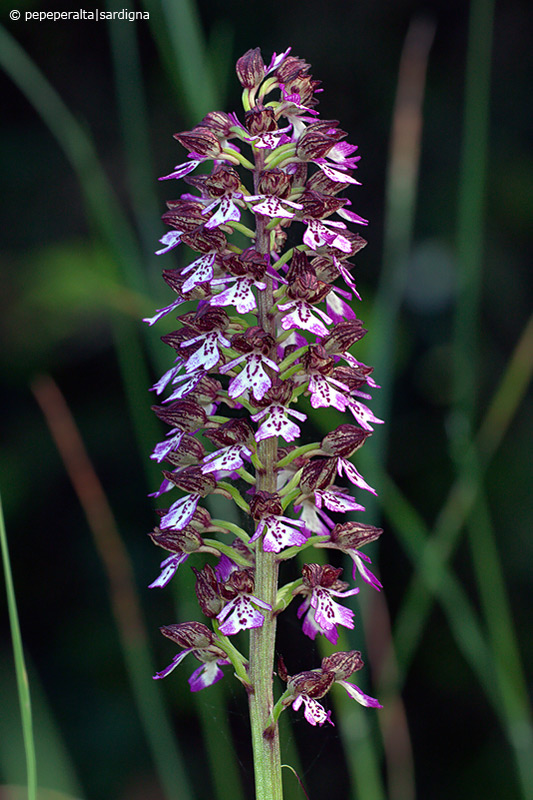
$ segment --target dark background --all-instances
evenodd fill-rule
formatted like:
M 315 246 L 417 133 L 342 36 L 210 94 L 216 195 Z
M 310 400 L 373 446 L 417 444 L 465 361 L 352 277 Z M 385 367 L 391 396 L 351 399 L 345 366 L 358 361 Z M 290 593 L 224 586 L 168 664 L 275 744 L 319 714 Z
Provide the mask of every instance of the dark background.
M 36 65 L 90 140 L 123 216 L 117 225 L 86 153 L 81 178 L 58 141 L 70 128 L 27 64 L 16 71 L 25 78 L 26 95 L 3 70 L 0 75 L 2 207 L 0 319 L 2 410 L 1 487 L 21 624 L 41 737 L 43 786 L 93 798 L 163 798 L 132 696 L 111 608 L 107 578 L 83 512 L 31 388 L 40 374 L 52 376 L 66 398 L 110 503 L 133 567 L 157 669 L 168 663 L 174 652 L 156 631 L 159 625 L 197 614 L 182 588 L 180 609 L 174 610 L 172 591 L 147 593 L 160 559 L 144 535 L 153 526 L 153 508 L 145 493 L 157 483 L 157 472 L 146 457 L 158 431 L 151 419 L 147 390 L 167 356 L 155 330 L 144 330 L 140 318 L 169 299 L 158 273 L 172 261 L 152 257 L 163 230 L 159 217 L 176 188 L 155 181 L 185 156 L 171 135 L 192 125 L 209 109 L 199 91 L 192 99 L 183 77 L 196 66 L 175 60 L 159 3 L 150 3 L 151 21 L 71 22 L 9 21 L 10 5 L 2 2 L 2 23 Z M 288 47 L 311 63 L 324 88 L 319 107 L 322 117 L 339 119 L 362 156 L 353 208 L 372 221 L 365 234 L 370 244 L 357 258 L 358 287 L 364 299 L 360 313 L 370 332 L 360 353 L 365 361 L 381 322 L 373 305 L 382 272 L 386 182 L 391 125 L 401 52 L 409 25 L 420 16 L 436 27 L 428 64 L 416 214 L 400 314 L 394 328 L 393 369 L 376 379 L 392 388 L 392 408 L 387 411 L 387 471 L 431 530 L 454 480 L 461 440 L 452 403 L 452 341 L 458 284 L 457 236 L 469 2 L 296 2 L 273 3 L 206 0 L 197 4 L 199 27 L 215 66 L 217 99 L 228 112 L 241 106 L 232 64 L 247 48 L 261 46 L 265 60 Z M 474 310 L 478 344 L 471 367 L 476 383 L 473 431 L 483 419 L 531 313 L 532 218 L 531 7 L 526 1 L 512 0 L 495 5 L 480 307 Z M 437 602 L 420 638 L 402 691 L 419 798 L 524 797 L 505 725 L 464 653 L 473 639 L 458 610 L 453 623 Z M 531 501 L 531 398 L 518 396 L 517 408 L 485 475 L 484 494 L 526 676 L 533 658 L 530 629 Z M 188 666 L 177 669 L 161 691 L 198 797 L 218 796 L 207 775 L 206 742 L 197 714 L 214 728 L 229 701 L 230 723 L 240 751 L 243 786 L 250 797 L 246 710 L 239 685 L 229 676 L 225 700 L 205 694 L 200 712 L 187 691 Z M 318 797 L 336 780 L 340 797 L 378 798 L 362 785 L 351 790 L 339 740 L 341 727 L 311 731 L 299 717 L 294 729 L 309 797 Z M 0 775 L 4 783 L 25 783 L 7 618 L 3 609 L 0 677 L 7 708 L 0 723 Z M 481 619 L 480 628 L 487 635 L 496 692 L 498 670 L 514 669 L 512 657 L 492 635 L 483 595 L 498 577 L 480 583 L 465 536 L 461 536 L 453 563 L 456 578 Z M 393 627 L 415 566 L 385 509 L 385 533 L 379 548 L 379 566 Z M 293 671 L 316 665 L 317 655 L 297 637 L 293 614 L 285 644 Z M 378 665 L 372 660 L 372 624 L 379 625 L 379 613 L 366 608 L 367 647 L 360 633 L 354 645 L 364 650 L 376 692 Z M 23 14 L 27 10 L 75 10 L 72 2 L 12 2 Z M 515 716 L 515 733 L 527 752 L 530 729 L 523 726 L 523 705 Z M 387 798 L 413 798 L 414 791 L 392 785 L 389 761 Z M 138 46 L 140 78 L 128 56 L 132 36 Z M 374 715 L 368 723 L 378 754 L 381 740 Z M 122 53 L 123 84 L 112 53 Z M 152 366 L 134 368 L 137 351 Z M 530 371 L 530 354 L 518 373 Z M 49 119 L 45 122 L 37 109 L 41 102 Z M 84 149 L 75 135 L 70 147 Z M 127 229 L 134 243 L 121 239 Z

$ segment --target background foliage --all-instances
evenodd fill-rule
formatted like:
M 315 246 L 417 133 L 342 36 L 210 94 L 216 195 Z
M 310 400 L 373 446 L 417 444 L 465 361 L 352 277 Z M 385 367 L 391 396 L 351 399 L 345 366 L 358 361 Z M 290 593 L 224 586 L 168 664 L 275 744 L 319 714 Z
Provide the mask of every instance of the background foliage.
M 291 45 L 323 82 L 321 116 L 338 119 L 363 156 L 353 208 L 370 219 L 369 245 L 356 259 L 362 318 L 370 331 L 358 353 L 371 364 L 383 389 L 372 406 L 386 414 L 387 426 L 367 443 L 364 471 L 380 489 L 381 505 L 367 511 L 387 529 L 378 552 L 385 598 L 365 597 L 355 607 L 361 622 L 347 646 L 361 648 L 375 692 L 387 708 L 378 714 L 337 707 L 338 727 L 315 732 L 300 721 L 285 726 L 286 757 L 317 799 L 335 780 L 340 796 L 364 800 L 461 797 L 533 797 L 532 740 L 528 692 L 533 655 L 529 625 L 531 542 L 531 397 L 527 395 L 533 354 L 530 280 L 532 204 L 530 7 L 526 2 L 367 0 L 271 4 L 238 0 L 147 0 L 128 9 L 149 10 L 150 22 L 9 21 L 11 6 L 2 1 L 1 59 L 3 209 L 0 305 L 2 405 L 1 487 L 20 621 L 32 691 L 38 772 L 42 798 L 249 798 L 251 779 L 246 710 L 240 687 L 232 679 L 191 697 L 183 669 L 159 686 L 149 676 L 173 655 L 156 630 L 160 624 L 198 618 L 187 571 L 173 594 L 146 591 L 160 560 L 145 536 L 155 518 L 146 494 L 159 480 L 147 456 L 158 436 L 147 389 L 166 362 L 158 332 L 143 329 L 140 318 L 168 300 L 159 270 L 171 262 L 152 256 L 163 227 L 159 218 L 175 187 L 155 182 L 184 156 L 171 134 L 194 125 L 209 108 L 237 109 L 240 101 L 232 64 L 249 47 L 261 46 L 265 59 Z M 25 785 L 25 765 L 7 613 L 2 608 L 0 776 L 3 785 Z M 294 613 L 280 647 L 291 672 L 315 666 L 320 656 L 298 636 Z M 23 17 L 26 10 L 75 10 L 72 2 L 17 1 Z M 303 797 L 293 776 L 287 772 L 287 799 Z M 68 415 L 72 413 L 89 457 L 85 461 Z M 313 421 L 319 431 L 335 421 L 322 416 Z M 123 4 L 102 0 L 101 9 L 120 10 Z M 61 456 L 50 432 L 54 431 L 66 449 Z M 397 659 L 390 657 L 391 630 Z M 0 797 L 19 796 L 3 788 Z

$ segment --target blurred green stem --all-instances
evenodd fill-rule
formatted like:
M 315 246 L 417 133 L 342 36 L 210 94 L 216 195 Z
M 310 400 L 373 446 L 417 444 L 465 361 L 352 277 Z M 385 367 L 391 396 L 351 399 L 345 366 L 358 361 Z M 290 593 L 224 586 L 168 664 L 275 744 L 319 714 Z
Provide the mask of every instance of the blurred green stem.
M 26 758 L 28 800 L 37 800 L 37 771 L 30 692 L 28 679 L 24 656 L 15 592 L 11 570 L 7 537 L 3 513 L 2 501 L 0 493 L 0 541 L 5 579 L 8 609 L 15 665 L 24 743 Z
M 481 496 L 474 508 L 468 527 L 474 568 L 479 589 L 481 604 L 486 622 L 496 674 L 506 718 L 509 739 L 515 754 L 524 800 L 533 797 L 533 721 L 530 708 L 527 684 L 523 668 L 511 608 L 507 594 L 495 536 L 486 499 Z
M 160 213 L 154 183 L 154 172 L 148 122 L 148 112 L 143 90 L 143 81 L 137 39 L 137 25 L 116 25 L 112 20 L 108 26 L 114 70 L 117 102 L 124 145 L 125 175 L 135 218 L 136 226 L 145 252 L 151 254 L 146 258 L 152 294 L 156 297 L 160 286 L 160 281 L 158 257 L 153 254 L 157 229 L 156 225 Z M 110 10 L 120 10 L 123 6 L 122 0 L 107 0 L 107 5 Z
M 490 74 L 494 0 L 471 0 L 465 85 L 463 142 L 458 185 L 459 189 L 457 231 L 457 280 L 458 284 L 454 336 L 454 408 L 455 420 L 454 435 L 456 452 L 460 451 L 470 435 L 475 413 L 477 391 L 478 335 L 484 236 L 484 205 L 489 139 L 489 116 Z
M 400 670 L 400 680 L 404 679 L 431 609 L 432 599 L 424 593 L 422 574 L 432 561 L 445 567 L 453 554 L 462 528 L 470 516 L 478 495 L 480 484 L 511 422 L 533 376 L 533 314 L 525 328 L 482 422 L 475 443 L 467 450 L 463 463 L 442 507 L 433 530 L 433 534 L 419 550 L 415 561 L 416 573 L 407 591 L 396 619 L 394 638 Z M 471 467 L 477 452 L 480 456 L 476 468 Z M 389 500 L 385 496 L 384 507 L 387 513 Z
M 470 441 L 476 413 L 478 381 L 477 365 L 479 360 L 478 330 L 480 311 L 484 241 L 484 205 L 489 143 L 489 117 L 490 77 L 494 0 L 471 0 L 469 40 L 466 75 L 463 147 L 459 186 L 457 246 L 458 288 L 454 337 L 454 414 L 451 445 L 458 471 L 467 463 L 469 471 L 480 488 L 467 527 L 477 585 L 488 630 L 496 679 L 502 700 L 504 716 L 517 764 L 523 798 L 533 797 L 533 736 L 527 689 L 498 550 L 482 483 L 482 467 L 476 448 Z
M 398 320 L 408 274 L 408 261 L 411 250 L 416 207 L 423 121 L 423 103 L 428 59 L 435 32 L 435 24 L 425 18 L 417 17 L 411 22 L 404 43 L 400 63 L 391 132 L 386 189 L 386 206 L 382 271 L 372 313 L 374 323 L 370 340 L 369 362 L 373 365 L 382 388 L 373 399 L 373 410 L 379 418 L 388 419 L 390 414 Z M 388 793 L 391 800 L 413 800 L 415 793 L 414 769 L 408 727 L 404 725 L 405 715 L 400 713 L 394 716 L 384 715 L 380 718 L 383 730 L 388 778 Z M 370 441 L 360 454 L 361 463 L 371 482 L 375 479 L 374 462 L 384 464 L 386 460 L 388 426 L 378 426 Z M 376 523 L 378 516 L 377 501 L 371 496 L 365 501 L 367 521 Z M 382 595 L 374 599 L 372 607 L 381 620 L 389 617 Z M 402 759 L 397 760 L 389 744 L 401 740 Z M 390 703 L 394 694 L 400 707 L 401 699 L 389 683 L 388 690 Z M 395 722 L 395 735 L 385 724 L 390 720 Z M 365 616 L 365 629 L 370 629 L 370 621 Z
M 471 664 L 481 677 L 487 694 L 507 731 L 516 756 L 524 798 L 531 797 L 533 753 L 533 724 L 527 696 L 527 689 L 494 540 L 489 527 L 483 523 L 483 534 L 471 541 L 475 568 L 493 652 L 482 653 L 486 646 L 476 632 L 477 624 L 468 609 L 466 597 L 460 599 L 462 590 L 447 567 L 457 544 L 463 525 L 471 518 L 482 491 L 482 483 L 490 462 L 500 445 L 533 376 L 533 314 L 525 328 L 490 404 L 475 440 L 466 450 L 455 481 L 443 506 L 431 537 L 427 536 L 424 524 L 415 514 L 414 510 L 389 483 L 385 492 L 384 505 L 386 513 L 390 514 L 399 532 L 405 531 L 402 542 L 415 549 L 411 552 L 416 573 L 397 615 L 394 638 L 400 670 L 399 681 L 404 680 L 432 606 L 432 596 L 440 597 L 457 640 Z M 477 524 L 488 520 L 482 513 Z

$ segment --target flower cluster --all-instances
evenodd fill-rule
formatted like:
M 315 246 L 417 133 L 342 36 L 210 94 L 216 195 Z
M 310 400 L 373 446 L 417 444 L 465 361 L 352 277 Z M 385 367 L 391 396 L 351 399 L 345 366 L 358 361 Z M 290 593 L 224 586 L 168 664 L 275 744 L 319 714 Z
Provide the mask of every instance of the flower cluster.
M 367 242 L 345 223 L 368 224 L 352 210 L 343 190 L 359 182 L 353 176 L 359 157 L 336 120 L 320 120 L 316 108 L 319 83 L 310 76 L 308 63 L 285 52 L 265 64 L 258 47 L 237 61 L 237 75 L 243 87 L 244 122 L 234 114 L 211 112 L 194 129 L 174 135 L 189 156 L 161 180 L 182 179 L 193 189 L 168 203 L 163 219 L 170 229 L 161 239 L 160 255 L 184 243 L 198 255 L 188 265 L 163 271 L 164 280 L 176 295 L 175 300 L 146 320 L 150 325 L 169 314 L 177 315 L 178 329 L 161 337 L 174 352 L 173 364 L 152 389 L 158 395 L 168 394 L 153 411 L 170 428 L 150 457 L 167 465 L 156 498 L 180 492 L 162 511 L 151 539 L 169 553 L 151 587 L 164 587 L 191 554 L 204 553 L 210 562 L 195 570 L 198 605 L 213 627 L 191 621 L 162 628 L 162 633 L 183 648 L 170 665 L 154 677 L 164 678 L 189 652 L 203 663 L 189 679 L 193 692 L 222 678 L 222 666 L 232 664 L 238 678 L 249 688 L 250 665 L 230 639 L 236 632 L 270 625 L 295 596 L 304 596 L 296 615 L 302 619 L 303 633 L 313 639 L 320 633 L 335 645 L 339 627 L 354 628 L 354 612 L 342 602 L 360 591 L 340 579 L 342 570 L 327 564 L 307 563 L 298 579 L 278 589 L 276 597 L 263 597 L 255 588 L 259 564 L 268 553 L 274 565 L 312 547 L 339 550 L 353 560 L 353 575 L 378 590 L 382 587 L 361 547 L 377 538 L 382 530 L 360 522 L 339 523 L 331 516 L 365 509 L 349 492 L 349 485 L 375 493 L 350 460 L 379 422 L 367 405 L 373 372 L 349 351 L 366 334 L 349 301 L 359 297 L 350 260 Z M 304 716 L 313 726 L 331 720 L 318 701 L 336 681 L 364 706 L 380 706 L 345 679 L 363 664 L 356 651 L 323 659 L 321 668 L 290 677 L 281 669 L 288 686 L 278 708 L 304 706 Z M 292 406 L 301 399 L 312 408 L 349 411 L 353 419 L 330 432 L 319 442 L 297 444 L 307 413 Z M 235 502 L 246 521 L 242 526 L 212 518 L 202 500 L 215 493 Z M 192 175 L 197 165 L 210 162 L 212 172 Z

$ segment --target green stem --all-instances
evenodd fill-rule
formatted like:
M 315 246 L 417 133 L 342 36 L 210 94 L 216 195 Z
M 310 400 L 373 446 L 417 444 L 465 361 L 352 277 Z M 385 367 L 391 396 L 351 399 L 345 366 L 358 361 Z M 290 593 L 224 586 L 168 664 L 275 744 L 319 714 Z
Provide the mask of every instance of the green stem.
M 269 726 L 273 709 L 273 668 L 275 647 L 276 617 L 271 613 L 266 615 L 263 625 L 250 631 L 249 675 L 252 689 L 249 695 L 249 704 L 256 789 L 256 800 L 282 800 L 283 796 L 281 773 L 281 763 L 278 724 Z M 256 545 L 255 595 L 274 608 L 276 602 L 278 578 L 278 563 L 274 553 L 264 552 L 261 539 Z M 276 481 L 274 467 L 277 461 L 277 439 L 273 437 L 259 442 L 258 455 L 265 468 L 257 473 L 257 491 L 276 492 Z M 273 304 L 273 285 L 271 276 L 266 277 L 266 289 L 258 294 L 258 324 L 276 339 L 275 319 L 268 313 Z M 264 217 L 256 215 L 256 249 L 262 253 L 269 253 L 269 240 Z M 263 167 L 264 154 L 259 151 L 256 155 L 256 169 L 254 177 L 254 188 L 256 192 L 260 172 Z M 275 351 L 270 356 L 275 359 Z

